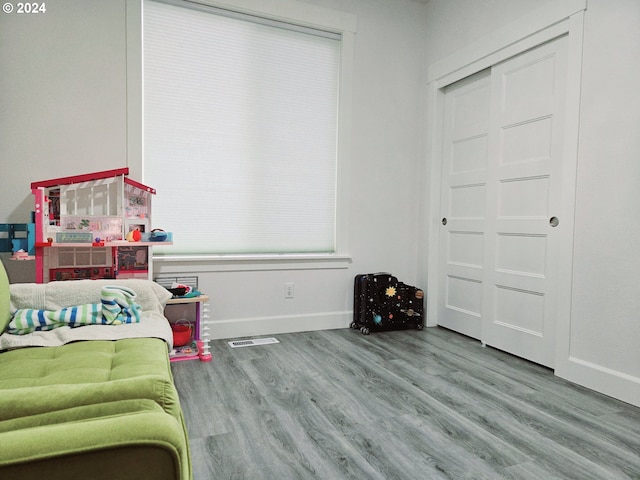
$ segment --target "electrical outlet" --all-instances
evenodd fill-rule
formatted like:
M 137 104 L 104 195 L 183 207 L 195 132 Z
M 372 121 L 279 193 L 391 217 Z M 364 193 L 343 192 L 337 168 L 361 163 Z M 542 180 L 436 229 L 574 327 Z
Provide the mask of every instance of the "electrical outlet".
M 292 282 L 286 282 L 285 285 L 285 299 L 294 298 L 294 283 Z

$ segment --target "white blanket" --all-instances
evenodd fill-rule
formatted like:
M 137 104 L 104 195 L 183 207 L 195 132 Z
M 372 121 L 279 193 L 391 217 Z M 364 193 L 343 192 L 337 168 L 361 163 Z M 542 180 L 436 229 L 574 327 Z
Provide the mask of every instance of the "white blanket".
M 170 292 L 158 284 L 148 280 L 129 279 L 125 280 L 83 280 L 54 282 L 43 284 L 27 283 L 10 285 L 11 297 L 11 311 L 21 308 L 48 310 L 57 310 L 78 305 L 94 303 L 100 303 L 101 290 L 104 286 L 119 285 L 129 288 L 136 292 L 137 296 L 136 300 L 141 306 L 144 311 L 154 310 L 161 314 L 168 299 L 172 296 Z
M 87 340 L 117 340 L 127 338 L 159 338 L 167 342 L 168 352 L 173 348 L 172 341 L 172 332 L 168 321 L 162 316 L 154 312 L 143 312 L 140 323 L 122 324 L 113 329 L 100 325 L 89 325 L 73 328 L 65 326 L 49 331 L 38 331 L 21 335 L 13 335 L 5 332 L 0 337 L 0 350 L 38 346 L 59 346 L 76 341 Z
M 168 350 L 172 350 L 172 333 L 169 323 L 163 314 L 166 301 L 171 297 L 171 293 L 151 280 L 83 280 L 63 282 L 53 282 L 46 284 L 10 284 L 12 311 L 19 308 L 31 308 L 49 310 L 55 310 L 69 307 L 79 304 L 99 302 L 102 287 L 109 285 L 122 285 L 132 289 L 137 293 L 137 301 L 143 308 L 140 322 L 120 325 L 116 328 L 106 328 L 101 325 L 90 325 L 71 328 L 66 326 L 48 331 L 35 332 L 23 335 L 12 335 L 5 332 L 0 337 L 0 350 L 34 346 L 57 346 L 76 341 L 87 340 L 116 340 L 124 338 L 139 338 L 150 337 L 163 339 L 167 344 Z

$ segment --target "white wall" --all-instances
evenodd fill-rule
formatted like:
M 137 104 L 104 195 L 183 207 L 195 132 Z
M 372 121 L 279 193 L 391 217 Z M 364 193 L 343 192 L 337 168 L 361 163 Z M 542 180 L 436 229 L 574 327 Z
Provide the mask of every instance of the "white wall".
M 305 3 L 349 12 L 357 15 L 350 170 L 350 209 L 349 252 L 353 258 L 349 268 L 220 272 L 209 264 L 156 264 L 159 273 L 198 273 L 201 289 L 212 297 L 213 337 L 224 337 L 348 326 L 352 307 L 353 276 L 357 273 L 385 270 L 393 272 L 409 284 L 417 279 L 417 234 L 419 222 L 419 173 L 421 166 L 421 78 L 424 70 L 425 6 L 409 0 L 311 0 Z M 25 222 L 33 206 L 29 188 L 31 181 L 121 167 L 127 164 L 127 115 L 126 0 L 61 0 L 47 3 L 47 13 L 37 18 L 0 15 L 0 87 L 3 91 L 0 122 L 0 162 L 0 222 Z M 295 299 L 284 300 L 284 281 L 295 282 Z M 131 171 L 140 171 L 138 158 L 128 159 Z
M 634 404 L 640 405 L 640 255 L 636 240 L 640 234 L 640 221 L 637 207 L 640 201 L 640 138 L 637 133 L 640 122 L 640 98 L 635 91 L 640 73 L 640 38 L 636 32 L 640 17 L 640 3 L 636 0 L 589 0 L 585 17 L 578 162 L 571 302 L 570 318 L 558 318 L 567 333 L 559 350 L 564 352 L 562 358 L 556 358 L 556 373 L 568 379 Z M 431 64 L 448 56 L 506 25 L 524 18 L 538 8 L 544 8 L 544 3 L 524 0 L 432 0 L 428 5 L 427 63 Z
M 448 56 L 472 44 L 479 39 L 490 35 L 501 27 L 517 21 L 526 14 L 544 6 L 544 4 L 555 0 L 431 0 L 428 4 L 427 27 L 427 64 L 431 64 Z
M 34 181 L 124 166 L 126 161 L 126 125 L 125 14 L 124 1 L 78 0 L 57 0 L 47 3 L 47 13 L 33 14 L 0 14 L 0 146 L 0 222 L 20 223 L 29 221 L 33 203 L 29 184 Z
M 598 390 L 606 390 L 640 406 L 640 251 L 638 244 L 640 233 L 640 97 L 637 92 L 640 75 L 640 3 L 636 0 L 590 0 L 585 20 L 584 55 L 575 233 L 573 306 L 572 310 L 570 355 L 573 361 L 566 368 L 566 376 Z

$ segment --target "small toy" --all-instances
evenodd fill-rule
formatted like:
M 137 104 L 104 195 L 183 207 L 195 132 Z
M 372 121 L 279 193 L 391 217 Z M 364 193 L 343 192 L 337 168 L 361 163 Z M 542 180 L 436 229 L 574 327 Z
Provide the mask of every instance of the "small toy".
M 182 347 L 187 345 L 190 343 L 192 336 L 192 330 L 191 325 L 187 324 L 181 324 L 177 322 L 171 325 L 173 337 L 173 343 L 175 347 Z
M 150 241 L 156 241 L 161 242 L 166 240 L 168 236 L 166 232 L 164 230 L 160 229 L 153 229 L 150 233 Z
M 142 236 L 141 232 L 140 232 L 139 228 L 135 228 L 135 229 L 130 231 L 126 236 L 125 239 L 130 242 L 138 242 L 141 240 Z

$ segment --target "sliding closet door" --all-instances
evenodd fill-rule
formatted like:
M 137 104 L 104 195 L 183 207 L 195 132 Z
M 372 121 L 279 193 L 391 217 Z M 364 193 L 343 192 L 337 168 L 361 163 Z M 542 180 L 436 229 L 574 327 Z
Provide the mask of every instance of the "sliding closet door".
M 444 100 L 443 157 L 441 190 L 442 222 L 440 237 L 438 319 L 440 325 L 475 338 L 480 338 L 482 325 L 482 289 L 484 245 L 485 213 L 489 119 L 490 79 L 488 70 L 459 81 L 446 89 Z
M 567 38 L 562 37 L 494 66 L 491 77 L 491 104 L 487 182 L 483 284 L 483 311 L 482 342 L 549 367 L 554 365 L 555 349 L 557 277 L 559 257 L 559 233 L 567 219 L 561 218 L 561 178 L 563 158 L 564 103 Z
M 559 234 L 566 219 L 561 218 L 561 178 L 563 158 L 564 99 L 567 39 L 561 37 L 504 61 L 487 70 L 450 85 L 444 90 L 444 115 L 442 131 L 441 224 L 439 247 L 438 324 L 480 340 L 486 344 L 553 368 L 555 354 L 556 304 L 558 262 L 569 260 L 559 258 Z

